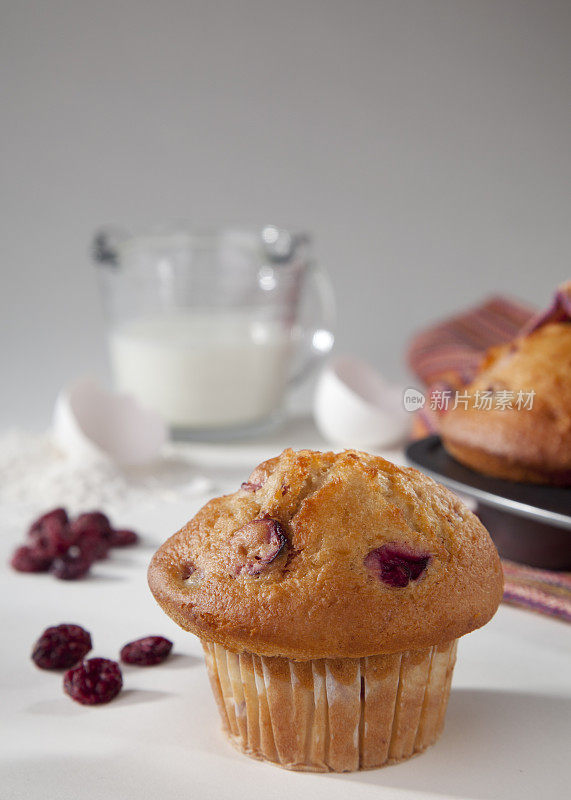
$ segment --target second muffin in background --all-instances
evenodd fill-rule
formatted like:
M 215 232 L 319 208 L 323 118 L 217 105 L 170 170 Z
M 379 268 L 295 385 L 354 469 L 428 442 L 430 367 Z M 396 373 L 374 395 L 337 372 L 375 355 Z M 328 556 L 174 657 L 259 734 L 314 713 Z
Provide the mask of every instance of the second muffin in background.
M 562 286 L 556 294 L 551 308 L 531 322 L 531 326 L 510 343 L 489 349 L 476 378 L 462 391 L 466 401 L 446 411 L 441 417 L 440 426 L 443 443 L 450 454 L 463 464 L 478 472 L 505 480 L 571 486 L 571 281 Z
M 414 469 L 402 469 L 381 458 L 350 450 L 339 454 L 287 450 L 278 457 L 259 466 L 236 493 L 213 500 L 156 552 L 149 570 L 149 584 L 159 604 L 179 625 L 201 637 L 212 686 L 226 732 L 242 752 L 295 770 L 344 771 L 376 767 L 406 759 L 433 743 L 442 731 L 458 638 L 490 620 L 501 599 L 503 582 L 498 555 L 484 527 L 455 495 Z

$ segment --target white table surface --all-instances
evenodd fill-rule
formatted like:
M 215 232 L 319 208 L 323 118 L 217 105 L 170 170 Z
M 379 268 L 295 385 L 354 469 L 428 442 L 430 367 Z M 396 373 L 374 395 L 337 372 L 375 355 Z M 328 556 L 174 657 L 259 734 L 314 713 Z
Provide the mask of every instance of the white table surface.
M 200 798 L 329 800 L 371 798 L 452 798 L 514 800 L 570 797 L 571 778 L 571 625 L 503 605 L 490 624 L 461 639 L 445 730 L 439 742 L 426 753 L 403 764 L 378 770 L 342 775 L 292 773 L 251 760 L 235 752 L 222 736 L 198 641 L 182 631 L 159 610 L 146 585 L 146 567 L 153 549 L 192 515 L 208 497 L 197 497 L 194 501 L 164 503 L 153 508 L 123 508 L 116 521 L 144 532 L 144 543 L 96 565 L 90 579 L 66 583 L 49 577 L 14 573 L 5 564 L 21 532 L 7 525 L 0 538 L 0 600 L 3 616 L 0 666 L 1 750 L 0 799 L 67 800 L 110 798 L 141 800 Z M 29 658 L 32 644 L 45 627 L 63 622 L 80 623 L 92 633 L 94 654 L 114 658 L 125 641 L 152 633 L 164 634 L 175 642 L 174 655 L 162 665 L 152 668 L 124 667 L 124 691 L 112 704 L 93 708 L 79 706 L 62 693 L 61 674 L 37 670 Z M 309 428 L 298 427 L 250 445 L 214 446 L 199 445 L 191 447 L 196 463 L 216 480 L 215 492 L 235 486 L 255 463 L 286 445 L 324 446 Z

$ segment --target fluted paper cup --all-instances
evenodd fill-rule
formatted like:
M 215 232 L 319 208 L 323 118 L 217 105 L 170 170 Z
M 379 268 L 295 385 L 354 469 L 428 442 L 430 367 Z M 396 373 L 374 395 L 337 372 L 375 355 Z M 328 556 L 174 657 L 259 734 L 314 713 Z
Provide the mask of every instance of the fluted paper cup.
M 443 728 L 456 654 L 456 641 L 422 650 L 354 659 L 322 659 L 295 661 L 281 657 L 265 657 L 246 652 L 234 653 L 219 645 L 202 641 L 210 680 L 226 734 L 234 745 L 245 754 L 294 770 L 343 772 L 380 767 L 407 759 L 423 751 L 437 740 Z

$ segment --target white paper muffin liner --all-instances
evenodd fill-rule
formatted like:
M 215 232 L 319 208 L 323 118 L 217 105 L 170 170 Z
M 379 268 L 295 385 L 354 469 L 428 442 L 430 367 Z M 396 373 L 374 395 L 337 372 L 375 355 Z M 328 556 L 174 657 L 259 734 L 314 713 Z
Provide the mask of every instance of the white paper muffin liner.
M 380 767 L 403 760 L 423 751 L 437 740 L 443 728 L 456 654 L 456 641 L 424 650 L 354 659 L 319 659 L 307 661 L 294 661 L 281 657 L 265 657 L 246 652 L 236 654 L 216 644 L 202 641 L 210 680 L 225 731 L 234 745 L 245 754 L 295 770 L 343 772 Z

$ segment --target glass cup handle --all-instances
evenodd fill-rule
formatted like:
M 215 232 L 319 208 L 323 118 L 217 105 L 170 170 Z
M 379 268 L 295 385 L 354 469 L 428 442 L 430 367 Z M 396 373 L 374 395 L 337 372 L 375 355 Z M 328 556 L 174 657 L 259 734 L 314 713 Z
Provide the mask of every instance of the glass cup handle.
M 96 231 L 93 237 L 91 247 L 91 254 L 93 262 L 98 265 L 102 265 L 113 268 L 119 267 L 119 246 L 128 238 L 128 234 L 124 231 L 118 228 L 107 226 Z
M 299 343 L 297 361 L 289 380 L 289 387 L 295 387 L 302 383 L 317 367 L 332 349 L 334 341 L 333 331 L 336 313 L 335 301 L 332 284 L 326 272 L 321 269 L 313 262 L 309 262 L 307 266 L 306 279 L 303 305 L 307 307 L 301 309 L 300 317 L 294 329 L 294 337 Z M 307 315 L 307 320 L 302 319 Z

